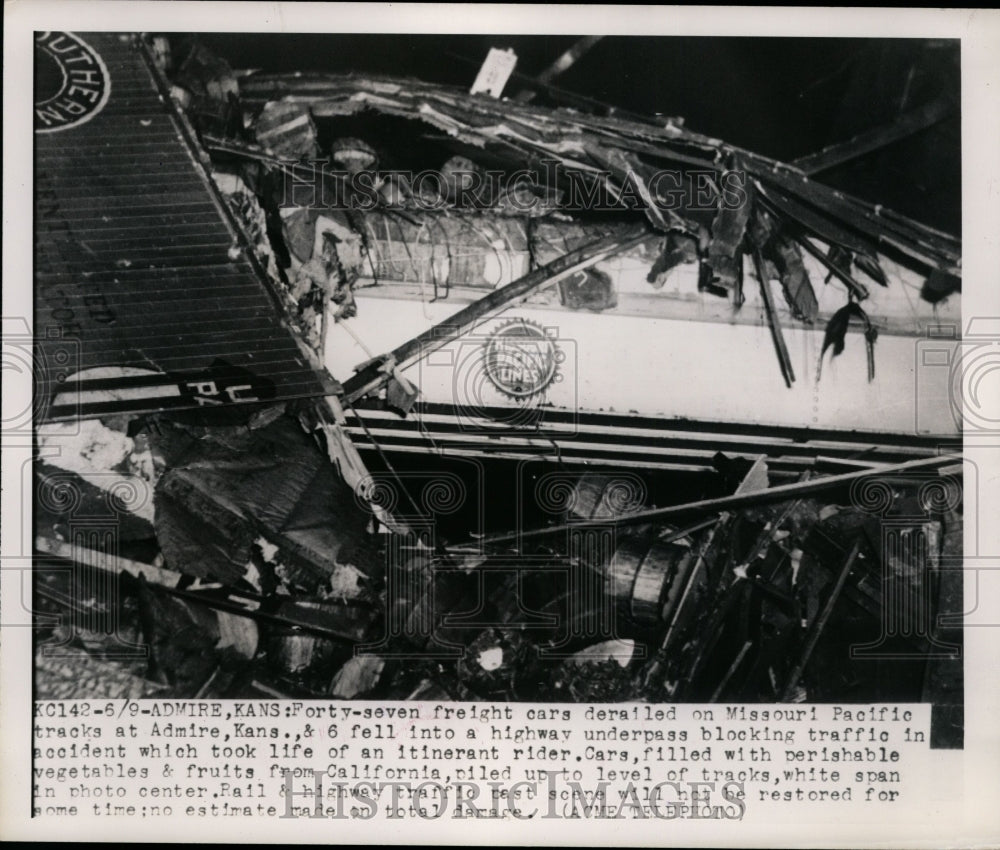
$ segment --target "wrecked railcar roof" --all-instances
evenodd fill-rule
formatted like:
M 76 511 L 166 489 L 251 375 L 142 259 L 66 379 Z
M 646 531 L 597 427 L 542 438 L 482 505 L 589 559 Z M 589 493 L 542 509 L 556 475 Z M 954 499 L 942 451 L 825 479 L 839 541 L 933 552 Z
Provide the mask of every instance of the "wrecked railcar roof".
M 159 84 L 141 39 L 118 33 L 50 34 L 65 50 L 71 39 L 105 99 L 93 108 L 56 99 L 36 110 L 35 157 L 35 313 L 37 378 L 36 405 L 39 420 L 196 408 L 232 402 L 271 401 L 321 395 L 329 391 L 284 323 L 254 258 L 242 250 L 238 232 L 205 171 L 194 136 Z M 83 121 L 76 111 L 89 108 Z
M 354 115 L 367 110 L 424 122 L 471 146 L 501 153 L 513 161 L 529 165 L 544 159 L 557 160 L 565 170 L 587 174 L 610 173 L 613 193 L 629 183 L 643 200 L 647 217 L 656 229 L 692 230 L 690 218 L 658 203 L 649 184 L 657 170 L 669 165 L 708 171 L 743 170 L 750 177 L 762 209 L 808 234 L 872 259 L 878 252 L 891 253 L 926 273 L 961 276 L 961 240 L 953 236 L 816 182 L 794 165 L 785 164 L 689 130 L 680 119 L 632 120 L 498 99 L 411 79 L 311 73 L 277 74 L 253 73 L 240 81 L 242 104 L 253 109 L 278 100 L 305 105 L 318 118 Z

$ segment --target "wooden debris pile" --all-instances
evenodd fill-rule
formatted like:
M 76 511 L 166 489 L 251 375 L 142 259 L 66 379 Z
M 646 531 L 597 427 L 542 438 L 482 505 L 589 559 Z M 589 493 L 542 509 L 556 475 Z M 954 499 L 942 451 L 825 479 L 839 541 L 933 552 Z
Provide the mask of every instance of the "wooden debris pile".
M 435 541 L 435 500 L 422 513 L 401 478 L 396 510 L 408 516 L 409 531 L 388 534 L 347 488 L 295 419 L 270 408 L 238 424 L 170 423 L 157 416 L 125 426 L 153 458 L 153 522 L 70 470 L 39 465 L 36 516 L 39 694 L 64 694 L 63 659 L 87 657 L 90 670 L 112 670 L 107 692 L 228 697 L 283 695 L 409 699 L 730 701 L 921 700 L 961 704 L 960 629 L 948 629 L 937 616 L 960 602 L 961 493 L 960 473 L 942 457 L 770 487 L 766 466 L 722 459 L 703 500 L 657 507 L 612 474 L 578 473 L 561 504 L 548 504 L 537 527 L 515 534 Z M 867 666 L 851 656 L 852 649 L 872 656 Z M 106 533 L 94 530 L 103 509 Z

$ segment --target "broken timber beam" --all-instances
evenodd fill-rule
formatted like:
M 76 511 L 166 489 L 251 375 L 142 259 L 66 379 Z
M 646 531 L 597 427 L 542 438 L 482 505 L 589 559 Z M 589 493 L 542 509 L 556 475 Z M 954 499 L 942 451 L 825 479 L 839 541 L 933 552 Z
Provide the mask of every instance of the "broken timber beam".
M 769 327 L 778 358 L 781 371 L 786 386 L 791 387 L 795 380 L 794 371 L 784 338 L 779 318 L 774 305 L 767 268 L 759 248 L 755 247 L 752 252 L 757 275 L 761 288 L 761 292 Z
M 735 657 L 733 661 L 707 701 L 710 703 L 717 703 L 720 697 L 754 645 L 752 641 L 744 641 L 741 648 Z
M 397 347 L 392 352 L 362 366 L 357 373 L 343 383 L 343 399 L 346 404 L 350 404 L 382 385 L 396 368 L 405 368 L 422 357 L 457 339 L 470 330 L 544 286 L 555 282 L 577 271 L 587 268 L 611 255 L 630 248 L 647 238 L 650 232 L 643 226 L 636 226 L 623 237 L 607 237 L 568 253 L 548 264 L 492 292 L 443 321 Z
M 343 624 L 330 613 L 318 612 L 307 607 L 316 604 L 311 600 L 298 600 L 290 598 L 274 613 L 264 610 L 265 599 L 257 594 L 226 587 L 213 583 L 203 588 L 183 589 L 179 586 L 184 574 L 38 535 L 35 539 L 35 547 L 39 552 L 114 575 L 128 574 L 159 588 L 176 598 L 200 604 L 217 612 L 222 612 L 275 626 L 293 629 L 325 638 L 358 641 L 364 639 L 368 617 L 366 607 L 361 605 L 330 605 L 330 611 L 344 610 Z M 72 599 L 60 600 L 49 593 L 50 598 L 71 606 L 78 600 Z
M 151 583 L 167 588 L 176 588 L 184 576 L 180 573 L 122 557 L 112 553 L 91 549 L 40 535 L 35 537 L 34 546 L 39 552 L 114 574 L 127 573 L 136 578 L 141 576 Z
M 856 281 L 842 269 L 834 263 L 814 245 L 805 235 L 793 234 L 795 241 L 825 267 L 834 276 L 838 278 L 859 301 L 867 299 L 869 294 L 867 288 L 862 284 Z

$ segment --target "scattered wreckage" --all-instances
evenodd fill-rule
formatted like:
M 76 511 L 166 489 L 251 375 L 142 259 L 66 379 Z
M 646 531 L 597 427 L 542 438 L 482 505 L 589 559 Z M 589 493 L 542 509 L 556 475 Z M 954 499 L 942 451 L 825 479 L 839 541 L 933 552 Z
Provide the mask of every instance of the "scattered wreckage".
M 943 626 L 936 613 L 960 609 L 961 579 L 948 565 L 961 554 L 961 445 L 951 369 L 918 367 L 922 348 L 958 345 L 926 338 L 929 329 L 960 320 L 961 246 L 958 239 L 812 181 L 800 170 L 691 132 L 680 120 L 596 114 L 470 94 L 420 81 L 320 74 L 237 74 L 197 43 L 136 38 L 133 45 L 238 239 L 230 251 L 273 291 L 303 358 L 322 376 L 323 390 L 277 403 L 234 396 L 232 407 L 175 411 L 145 402 L 104 420 L 65 417 L 39 429 L 38 445 L 62 451 L 36 465 L 36 549 L 51 566 L 36 573 L 42 613 L 71 617 L 43 630 L 38 669 L 51 696 L 74 692 L 72 670 L 89 669 L 108 695 L 315 695 L 412 699 L 803 701 L 912 697 L 961 711 L 960 628 Z M 505 525 L 460 472 L 499 464 L 518 480 L 493 492 L 527 510 Z M 71 509 L 117 522 L 113 543 L 71 519 Z

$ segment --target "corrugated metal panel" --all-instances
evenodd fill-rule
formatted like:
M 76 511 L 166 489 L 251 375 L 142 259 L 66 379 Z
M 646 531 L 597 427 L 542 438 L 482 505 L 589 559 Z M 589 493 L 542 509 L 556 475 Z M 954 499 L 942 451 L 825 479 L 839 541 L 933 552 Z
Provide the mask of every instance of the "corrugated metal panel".
M 313 370 L 294 339 L 260 273 L 243 252 L 230 251 L 238 244 L 237 232 L 197 160 L 171 105 L 161 97 L 154 77 L 134 36 L 107 33 L 70 36 L 61 42 L 51 33 L 40 61 L 63 63 L 63 93 L 76 67 L 97 67 L 86 55 L 77 56 L 80 41 L 103 61 L 110 89 L 106 102 L 82 122 L 66 112 L 84 108 L 50 99 L 44 117 L 36 113 L 35 155 L 35 306 L 37 419 L 50 420 L 123 412 L 141 412 L 323 395 L 336 385 Z M 83 76 L 75 98 L 86 107 L 95 72 Z M 36 103 L 51 93 L 36 90 Z

